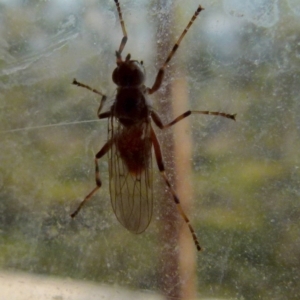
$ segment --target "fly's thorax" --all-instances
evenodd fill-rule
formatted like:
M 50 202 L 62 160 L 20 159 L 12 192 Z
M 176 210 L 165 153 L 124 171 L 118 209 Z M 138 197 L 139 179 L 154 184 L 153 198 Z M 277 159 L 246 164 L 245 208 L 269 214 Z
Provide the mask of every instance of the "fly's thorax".
M 114 116 L 125 126 L 129 126 L 145 121 L 146 123 L 149 118 L 150 111 L 148 106 L 144 92 L 144 87 L 139 88 L 127 87 L 120 87 L 117 92 L 116 98 L 114 106 Z

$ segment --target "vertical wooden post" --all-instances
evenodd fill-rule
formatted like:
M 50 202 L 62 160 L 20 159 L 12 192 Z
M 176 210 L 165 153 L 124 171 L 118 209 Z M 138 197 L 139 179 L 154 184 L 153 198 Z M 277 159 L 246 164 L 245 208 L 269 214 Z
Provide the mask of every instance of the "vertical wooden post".
M 173 130 L 175 139 L 174 140 L 174 155 L 176 179 L 176 191 L 181 201 L 182 207 L 191 220 L 190 212 L 191 212 L 190 208 L 193 197 L 193 191 L 191 181 L 191 167 L 192 145 L 191 129 L 189 125 L 189 119 L 187 119 L 174 126 Z M 179 247 L 180 251 L 179 256 L 179 272 L 181 281 L 182 299 L 189 300 L 196 299 L 197 292 L 196 285 L 196 259 L 197 251 L 189 230 L 188 229 L 185 222 L 182 219 L 179 234 Z M 173 111 L 175 116 L 177 116 L 188 110 L 188 97 L 186 76 L 184 72 L 184 67 L 180 67 L 184 76 L 174 82 L 172 86 Z
M 168 300 L 181 299 L 181 292 L 179 270 L 179 258 L 178 239 L 179 235 L 178 226 L 178 214 L 171 195 L 167 189 L 165 183 L 161 180 L 161 187 L 160 196 L 158 200 L 161 220 L 159 243 L 161 247 L 160 270 L 159 280 L 160 284 L 160 290 Z M 173 9 L 168 9 L 167 0 L 159 0 L 157 6 L 157 10 L 162 11 L 164 15 L 160 19 L 165 20 L 162 22 L 158 20 L 158 31 L 157 36 L 160 41 L 157 48 L 157 63 L 162 64 L 172 47 L 172 40 L 170 37 L 169 31 L 171 24 Z M 166 168 L 166 173 L 174 185 L 175 170 L 174 159 L 174 143 L 172 130 L 167 130 L 162 133 L 157 131 L 159 136 Z M 168 121 L 172 116 L 172 104 L 171 87 L 166 77 L 172 73 L 170 65 L 168 66 L 163 87 L 157 92 L 156 97 L 157 101 L 156 106 L 164 122 Z
M 162 218 L 160 233 L 161 256 L 160 275 L 160 288 L 165 297 L 170 300 L 179 299 L 189 300 L 196 299 L 196 284 L 195 271 L 196 261 L 195 257 L 196 253 L 194 242 L 186 225 L 178 213 L 170 193 L 166 188 L 165 184 L 162 182 L 160 196 L 158 200 L 161 220 Z M 192 198 L 190 179 L 191 165 L 190 166 L 191 148 L 191 133 L 188 126 L 189 122 L 185 120 L 159 135 L 166 167 L 166 172 L 178 194 L 182 203 L 183 209 L 188 213 L 189 203 L 185 202 Z M 168 82 L 167 77 L 172 75 L 172 67 L 168 66 L 166 73 L 166 79 L 163 86 L 156 95 L 156 99 L 159 99 L 155 106 L 165 122 L 185 111 L 188 110 L 186 82 L 185 78 L 179 80 L 173 85 L 170 84 L 164 85 Z M 174 45 L 176 39 L 169 33 L 174 19 L 174 10 L 166 5 L 167 1 L 159 0 L 157 7 L 158 11 L 162 11 L 166 12 L 163 24 L 158 23 L 158 39 L 160 40 L 157 51 L 158 55 L 158 64 L 162 62 Z

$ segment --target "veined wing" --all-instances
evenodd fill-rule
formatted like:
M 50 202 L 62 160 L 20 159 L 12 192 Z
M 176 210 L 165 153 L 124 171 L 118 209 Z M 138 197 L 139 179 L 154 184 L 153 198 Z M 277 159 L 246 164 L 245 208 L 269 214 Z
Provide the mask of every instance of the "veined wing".
M 113 139 L 113 144 L 109 153 L 109 165 L 110 187 L 111 202 L 115 214 L 120 223 L 131 232 L 136 233 L 141 233 L 147 228 L 151 220 L 153 209 L 153 189 L 152 166 L 152 157 L 151 149 L 152 145 L 150 133 L 150 124 L 145 122 L 136 126 L 123 127 L 116 119 L 112 117 L 109 121 L 109 137 Z

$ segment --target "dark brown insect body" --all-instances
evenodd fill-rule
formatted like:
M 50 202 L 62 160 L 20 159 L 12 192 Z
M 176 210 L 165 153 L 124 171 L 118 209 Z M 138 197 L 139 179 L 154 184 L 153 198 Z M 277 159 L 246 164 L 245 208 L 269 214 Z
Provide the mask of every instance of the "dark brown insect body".
M 101 186 L 98 163 L 99 159 L 108 152 L 109 158 L 110 192 L 113 209 L 115 214 L 122 225 L 133 233 L 141 233 L 147 228 L 151 220 L 153 208 L 152 175 L 152 146 L 153 148 L 158 168 L 167 186 L 168 186 L 179 211 L 189 228 L 194 240 L 197 250 L 201 249 L 195 233 L 187 217 L 181 207 L 180 202 L 166 175 L 160 146 L 152 125 L 152 121 L 161 129 L 168 128 L 191 114 L 205 114 L 218 115 L 235 120 L 235 115 L 217 112 L 201 111 L 187 111 L 167 124 L 163 124 L 160 117 L 152 108 L 147 97 L 159 89 L 163 80 L 165 68 L 177 50 L 181 41 L 196 18 L 203 8 L 199 6 L 187 26 L 174 46 L 162 67 L 161 67 L 151 88 L 146 87 L 144 83 L 145 79 L 143 63 L 131 59 L 130 54 L 123 60 L 121 55 L 127 41 L 127 34 L 118 0 L 115 0 L 123 33 L 123 37 L 119 49 L 116 53 L 116 62 L 117 66 L 112 75 L 113 82 L 117 85 L 117 93 L 114 103 L 108 111 L 101 112 L 107 97 L 99 91 L 79 82 L 75 78 L 73 84 L 86 88 L 102 96 L 101 102 L 98 111 L 98 117 L 101 119 L 108 118 L 109 137 L 107 142 L 95 156 L 95 172 L 96 186 L 85 198 L 71 216 L 75 217 L 83 206 Z

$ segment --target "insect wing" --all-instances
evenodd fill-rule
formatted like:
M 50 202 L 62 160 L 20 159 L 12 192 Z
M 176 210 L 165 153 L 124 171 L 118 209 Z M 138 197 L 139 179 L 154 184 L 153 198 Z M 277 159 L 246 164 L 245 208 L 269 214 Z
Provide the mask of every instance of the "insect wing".
M 150 124 L 145 123 L 143 133 L 141 136 L 133 134 L 132 130 L 122 126 L 113 116 L 109 121 L 109 137 L 114 141 L 109 154 L 109 171 L 111 203 L 115 214 L 120 223 L 127 229 L 134 233 L 141 233 L 146 230 L 151 220 L 153 209 L 153 189 L 152 166 L 152 159 L 151 150 L 152 144 L 150 134 Z M 123 143 L 124 147 L 119 145 Z M 141 131 L 140 127 L 137 130 Z

